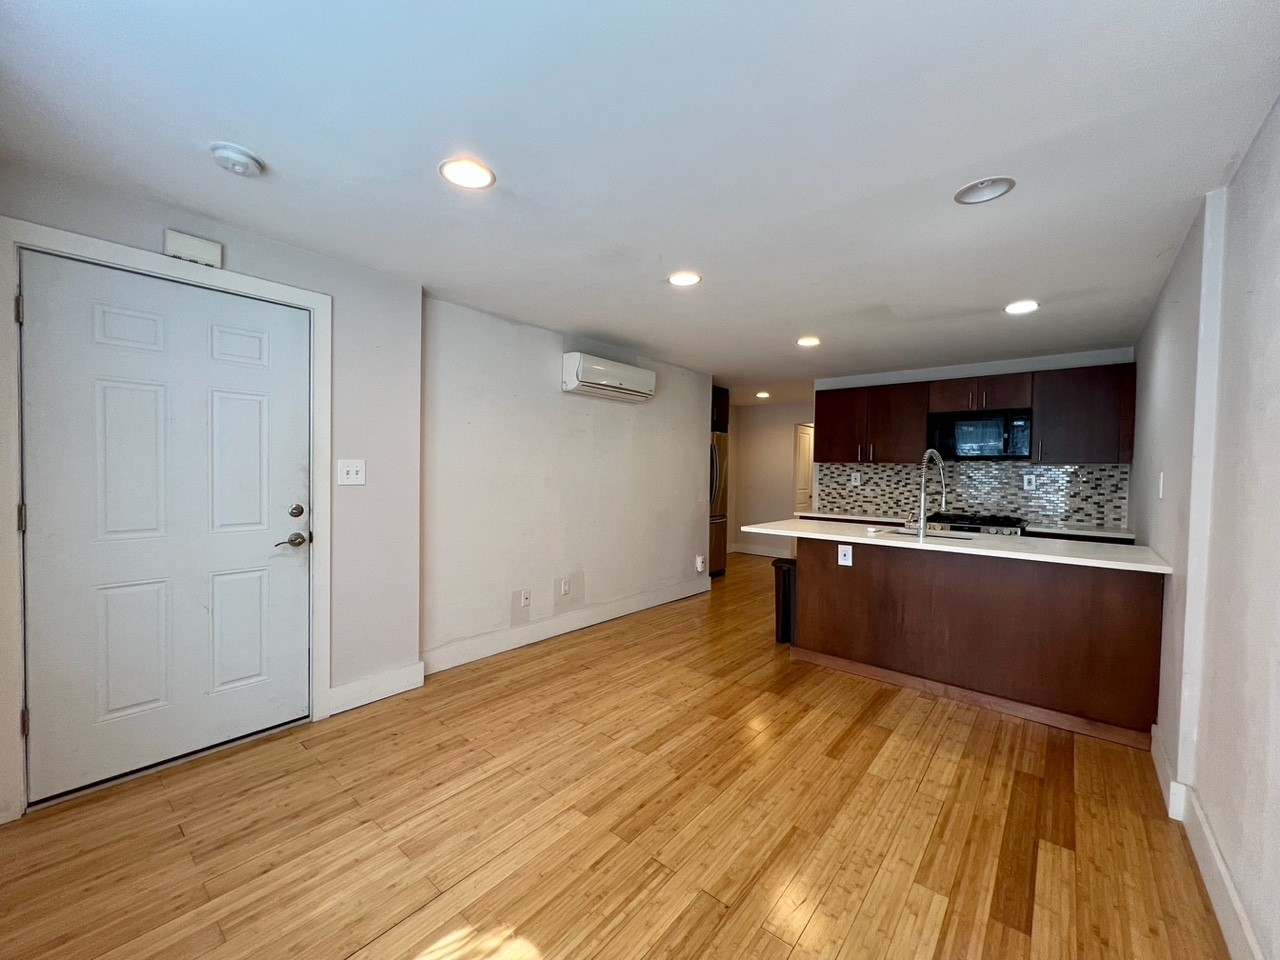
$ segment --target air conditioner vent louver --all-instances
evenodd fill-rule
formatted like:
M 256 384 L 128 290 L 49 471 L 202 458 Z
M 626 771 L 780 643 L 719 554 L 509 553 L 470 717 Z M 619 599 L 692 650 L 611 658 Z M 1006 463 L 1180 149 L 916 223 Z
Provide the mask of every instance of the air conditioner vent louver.
M 654 372 L 577 352 L 563 354 L 562 379 L 562 392 L 576 393 L 635 403 L 647 401 L 655 394 L 656 376 Z

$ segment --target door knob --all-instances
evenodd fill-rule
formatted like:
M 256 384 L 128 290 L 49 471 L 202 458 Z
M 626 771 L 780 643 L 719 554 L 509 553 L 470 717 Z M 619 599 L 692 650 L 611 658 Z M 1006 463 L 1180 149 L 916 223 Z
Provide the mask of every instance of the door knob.
M 275 546 L 289 545 L 295 547 L 300 547 L 307 543 L 307 536 L 299 532 L 294 532 L 284 541 L 278 542 Z

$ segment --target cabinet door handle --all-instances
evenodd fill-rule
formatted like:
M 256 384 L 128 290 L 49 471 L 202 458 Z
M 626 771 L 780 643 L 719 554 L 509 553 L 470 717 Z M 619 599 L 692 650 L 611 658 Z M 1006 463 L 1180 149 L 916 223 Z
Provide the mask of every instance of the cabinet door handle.
M 857 446 L 857 462 L 862 462 L 862 445 L 860 442 Z
M 874 445 L 873 443 L 869 445 L 869 462 L 874 462 Z
M 968 409 L 974 409 L 974 395 L 973 391 L 969 391 Z
M 1043 462 L 1043 441 L 1041 440 L 1038 445 L 1038 460 Z
M 987 391 L 984 390 L 982 394 L 982 405 L 983 409 L 987 409 Z

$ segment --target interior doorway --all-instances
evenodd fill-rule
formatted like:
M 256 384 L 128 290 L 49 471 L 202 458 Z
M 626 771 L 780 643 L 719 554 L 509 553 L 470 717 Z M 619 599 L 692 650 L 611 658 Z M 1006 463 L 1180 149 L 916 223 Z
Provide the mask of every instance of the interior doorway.
M 803 512 L 812 510 L 814 506 L 813 494 L 814 484 L 813 472 L 814 428 L 813 424 L 797 424 L 795 428 L 794 449 L 794 512 Z

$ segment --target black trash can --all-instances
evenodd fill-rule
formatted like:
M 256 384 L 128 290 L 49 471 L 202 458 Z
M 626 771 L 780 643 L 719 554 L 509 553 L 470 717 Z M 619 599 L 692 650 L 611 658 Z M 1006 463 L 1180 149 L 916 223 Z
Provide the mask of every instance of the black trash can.
M 796 629 L 796 559 L 775 559 L 772 564 L 775 571 L 775 639 L 778 644 L 794 644 Z

